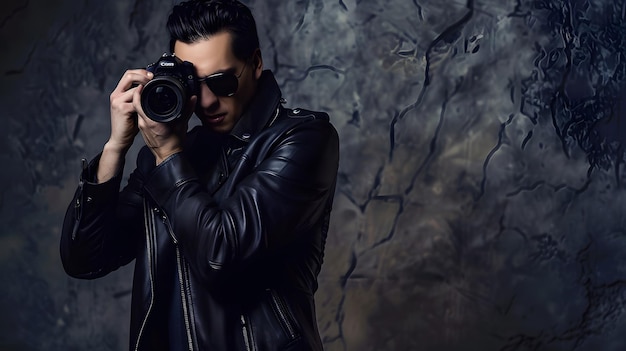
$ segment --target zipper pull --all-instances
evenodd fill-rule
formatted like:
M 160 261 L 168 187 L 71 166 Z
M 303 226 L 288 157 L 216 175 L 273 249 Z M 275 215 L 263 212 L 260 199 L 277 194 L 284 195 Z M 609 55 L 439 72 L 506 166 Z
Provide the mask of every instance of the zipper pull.
M 80 210 L 81 204 L 80 198 L 82 195 L 82 183 L 81 185 L 80 194 L 77 196 L 74 207 L 75 215 L 75 220 L 71 236 L 72 241 L 75 241 L 76 239 L 77 234 L 80 222 L 81 214 L 81 208 Z

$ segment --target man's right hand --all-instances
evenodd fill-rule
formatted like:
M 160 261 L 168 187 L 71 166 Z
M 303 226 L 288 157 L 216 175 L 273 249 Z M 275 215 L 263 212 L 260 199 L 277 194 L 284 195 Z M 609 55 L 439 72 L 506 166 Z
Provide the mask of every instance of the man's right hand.
M 133 97 L 136 89 L 141 89 L 152 78 L 153 74 L 143 69 L 127 70 L 110 96 L 111 126 L 111 135 L 107 143 L 115 150 L 128 150 L 132 144 L 139 130 L 137 122 L 137 112 L 133 105 Z
M 133 97 L 136 91 L 140 91 L 147 82 L 152 79 L 153 74 L 144 69 L 127 70 L 118 83 L 115 89 L 110 96 L 111 135 L 104 147 L 98 168 L 97 178 L 99 183 L 105 182 L 113 177 L 118 172 L 119 168 L 123 163 L 125 155 L 132 145 L 135 137 L 139 131 L 137 119 L 137 112 L 133 104 Z

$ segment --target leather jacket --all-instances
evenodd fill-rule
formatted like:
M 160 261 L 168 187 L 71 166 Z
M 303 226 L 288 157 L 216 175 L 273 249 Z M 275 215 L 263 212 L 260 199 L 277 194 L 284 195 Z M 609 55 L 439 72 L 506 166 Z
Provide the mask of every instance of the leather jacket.
M 338 136 L 325 113 L 283 108 L 280 89 L 270 71 L 262 73 L 257 95 L 229 135 L 218 134 L 198 126 L 188 133 L 183 152 L 173 155 L 156 167 L 153 154 L 145 147 L 139 152 L 136 168 L 129 177 L 128 184 L 120 192 L 121 174 L 102 184 L 96 182 L 98 156 L 84 167 L 79 185 L 64 221 L 60 249 L 64 269 L 71 276 L 87 280 L 101 277 L 135 260 L 131 307 L 130 350 L 323 350 L 317 327 L 313 295 L 317 288 L 317 276 L 321 268 L 338 166 Z

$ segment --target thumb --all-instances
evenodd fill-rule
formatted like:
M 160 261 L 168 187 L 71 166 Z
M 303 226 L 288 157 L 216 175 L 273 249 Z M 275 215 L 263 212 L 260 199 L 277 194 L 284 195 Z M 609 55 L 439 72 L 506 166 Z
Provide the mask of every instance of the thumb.
M 141 105 L 141 94 L 143 90 L 144 86 L 140 84 L 136 87 L 134 92 L 133 95 L 133 106 L 136 112 L 141 116 L 145 116 L 144 110 L 143 109 Z
M 185 120 L 189 120 L 191 116 L 194 112 L 197 101 L 197 97 L 198 96 L 194 95 L 189 99 L 189 101 L 183 115 L 185 119 Z

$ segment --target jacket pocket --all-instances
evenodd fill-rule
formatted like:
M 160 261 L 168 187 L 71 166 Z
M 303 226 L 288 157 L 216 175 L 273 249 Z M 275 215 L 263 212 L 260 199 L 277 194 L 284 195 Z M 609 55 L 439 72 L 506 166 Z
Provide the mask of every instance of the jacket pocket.
M 283 330 L 288 337 L 291 342 L 299 337 L 299 333 L 292 313 L 288 306 L 278 292 L 269 288 L 268 290 L 270 297 L 270 302 L 271 306 L 276 318 L 281 326 Z
M 244 347 L 241 348 L 250 351 L 261 351 L 305 350 L 300 346 L 303 339 L 301 336 L 301 331 L 294 314 L 286 300 L 278 291 L 268 289 L 263 291 L 257 296 L 253 305 L 243 310 L 240 317 L 241 330 Z

